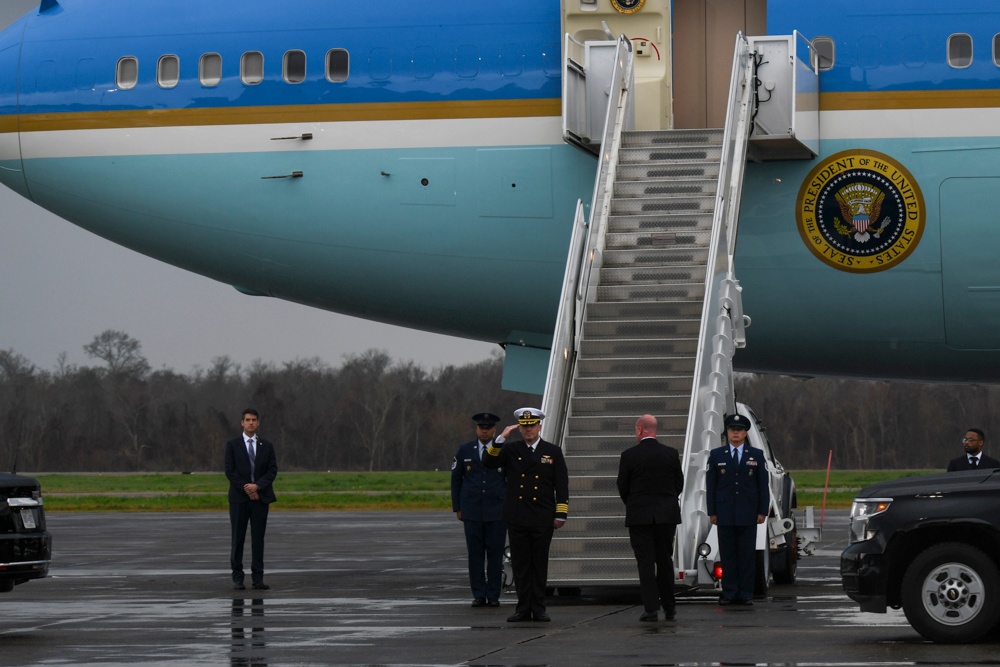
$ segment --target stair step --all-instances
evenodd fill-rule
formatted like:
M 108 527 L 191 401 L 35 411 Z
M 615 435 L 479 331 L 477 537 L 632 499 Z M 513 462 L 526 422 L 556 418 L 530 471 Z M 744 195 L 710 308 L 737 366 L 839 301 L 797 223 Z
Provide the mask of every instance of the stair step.
M 619 267 L 602 270 L 600 276 L 602 285 L 608 286 L 626 284 L 666 284 L 670 283 L 681 284 L 700 283 L 706 278 L 706 266 L 659 266 L 655 267 L 640 266 L 638 267 Z M 595 312 L 588 312 L 588 317 L 595 317 Z M 697 301 L 699 308 L 702 301 Z
M 690 161 L 686 162 L 642 162 L 630 164 L 619 164 L 616 170 L 616 181 L 655 179 L 672 179 L 676 180 L 691 179 L 718 179 L 720 172 L 720 165 L 718 161 Z
M 596 302 L 588 305 L 586 313 L 587 319 L 592 322 L 634 320 L 691 319 L 700 319 L 703 308 L 703 300 L 691 300 L 628 302 Z
M 576 476 L 569 479 L 570 498 L 581 496 L 604 496 L 619 497 L 616 481 L 617 475 L 617 471 L 603 475 L 587 476 Z
M 697 337 L 692 337 L 667 340 L 645 339 L 627 339 L 585 340 L 580 341 L 581 358 L 621 358 L 678 356 L 682 355 L 693 356 L 697 353 Z
M 620 433 L 622 420 L 630 423 L 628 427 L 634 436 L 634 426 L 637 415 L 624 416 L 578 417 L 571 416 L 567 421 L 567 432 L 569 436 L 584 435 L 593 435 L 601 433 Z M 684 431 L 687 426 L 687 414 L 685 410 L 684 414 L 657 415 L 658 422 L 663 430 L 673 430 Z
M 620 508 L 617 515 L 605 516 L 589 516 L 581 517 L 575 510 L 572 520 L 574 524 L 574 532 L 589 539 L 600 538 L 621 538 L 628 539 L 628 529 L 625 525 L 625 505 L 619 500 Z
M 695 356 L 682 357 L 610 359 L 604 358 L 580 358 L 577 363 L 577 378 L 584 378 L 614 376 L 653 377 L 665 375 L 672 376 L 677 376 L 694 373 Z M 686 400 L 690 399 L 690 395 L 684 395 Z
M 605 237 L 605 246 L 607 250 L 638 249 L 653 249 L 687 247 L 707 247 L 711 239 L 711 230 L 665 230 L 656 232 L 644 231 L 636 232 L 614 233 L 608 232 Z
M 635 431 L 634 426 L 638 415 L 628 418 L 622 418 L 620 426 L 621 430 L 604 432 L 599 434 L 581 435 L 570 435 L 564 438 L 562 445 L 567 457 L 574 456 L 601 456 L 618 455 L 633 444 Z M 661 429 L 656 438 L 662 443 L 673 447 L 681 451 L 684 444 L 686 427 L 678 432 L 672 432 Z
M 626 557 L 632 558 L 631 565 L 632 570 L 636 570 L 634 558 L 628 537 L 627 529 L 617 536 L 610 537 L 594 538 L 581 534 L 574 536 L 570 534 L 559 534 L 559 543 L 551 545 L 561 557 L 566 558 L 568 562 L 573 562 L 571 557 L 576 556 L 588 559 L 595 558 L 606 558 L 620 556 L 623 560 L 623 572 L 625 569 Z M 564 528 L 558 532 L 563 533 Z M 567 527 L 571 524 L 567 523 Z
M 594 456 L 586 455 L 580 455 L 566 456 L 566 461 L 570 477 L 578 475 L 607 474 L 617 474 L 620 457 L 620 452 L 612 452 L 607 454 Z M 622 437 L 622 451 L 629 446 L 626 439 Z
M 668 283 L 664 284 L 643 285 L 645 284 L 599 286 L 597 290 L 597 298 L 601 301 L 613 301 L 644 300 L 663 301 L 673 299 L 680 299 L 703 298 L 705 290 L 704 284 L 681 284 Z
M 613 187 L 614 197 L 674 197 L 697 196 L 715 196 L 717 191 L 718 183 L 716 179 L 688 179 L 684 180 L 664 179 L 646 179 L 642 180 L 621 180 L 616 182 Z
M 709 213 L 715 210 L 716 197 L 712 196 L 694 196 L 661 198 L 643 197 L 615 198 L 610 203 L 610 215 L 624 215 L 670 213 Z
M 631 586 L 639 582 L 634 557 L 631 551 L 627 553 L 623 550 L 613 558 L 591 558 L 584 556 L 580 559 L 564 559 L 555 555 L 549 561 L 547 581 L 549 585 L 557 587 L 563 582 L 576 586 L 585 585 L 590 581 L 603 586 L 614 583 Z M 558 546 L 559 554 L 563 553 L 562 546 Z
M 626 147 L 649 146 L 700 144 L 712 144 L 721 146 L 724 136 L 724 130 L 720 128 L 701 128 L 697 129 L 669 130 L 635 131 L 622 132 L 622 145 Z
M 612 414 L 631 414 L 635 415 L 650 414 L 654 415 L 685 412 L 689 409 L 691 397 L 689 391 L 665 395 L 643 396 L 603 396 L 593 397 L 577 396 L 573 398 L 572 407 L 573 416 L 579 417 Z M 693 378 L 693 371 L 688 377 L 689 386 Z
M 660 248 L 644 250 L 633 249 L 629 250 L 606 250 L 603 255 L 602 267 L 658 266 L 671 265 L 696 265 L 707 266 L 708 254 L 708 247 L 692 248 L 678 248 Z
M 643 146 L 632 148 L 622 147 L 619 151 L 619 164 L 626 164 L 654 162 L 666 162 L 680 164 L 691 162 L 707 162 L 711 161 L 720 162 L 723 150 L 721 145 L 694 145 L 658 146 Z
M 619 377 L 601 377 L 577 378 L 574 398 L 593 397 L 615 397 L 619 398 L 636 397 L 644 397 L 673 394 L 690 393 L 694 375 L 685 373 L 673 376 L 660 376 L 649 378 L 623 376 Z M 638 415 L 634 409 L 617 413 L 625 415 L 632 419 L 632 427 L 636 416 L 651 411 L 639 409 Z M 687 407 L 686 403 L 681 411 L 686 413 Z
M 583 330 L 585 339 L 616 338 L 643 338 L 662 339 L 697 336 L 700 330 L 700 318 L 695 319 L 685 319 L 642 321 L 617 320 L 603 321 L 589 321 L 584 323 Z
M 710 213 L 696 213 L 694 214 L 660 214 L 609 216 L 607 229 L 608 233 L 620 233 L 646 231 L 651 232 L 671 231 L 675 232 L 684 231 L 711 231 L 714 216 Z

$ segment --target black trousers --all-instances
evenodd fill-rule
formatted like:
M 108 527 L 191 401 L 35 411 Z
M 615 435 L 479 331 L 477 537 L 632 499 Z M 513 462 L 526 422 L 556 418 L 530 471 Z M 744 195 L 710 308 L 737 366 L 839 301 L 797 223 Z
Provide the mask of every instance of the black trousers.
M 553 525 L 546 528 L 508 525 L 508 531 L 511 553 L 511 563 L 518 600 L 516 609 L 516 613 L 534 614 L 546 611 L 545 596 L 549 550 L 554 530 Z
M 674 524 L 629 525 L 630 540 L 637 563 L 642 602 L 646 612 L 655 612 L 660 605 L 669 614 L 675 611 L 675 601 L 673 592 L 674 580 L 674 568 L 672 558 L 673 543 L 676 528 Z
M 722 597 L 732 600 L 753 599 L 756 562 L 756 546 L 757 524 L 734 526 L 717 526 L 717 532 L 721 564 L 723 569 L 722 584 Z
M 506 525 L 502 520 L 492 521 L 465 521 L 463 523 L 468 555 L 468 565 L 471 590 L 474 598 L 485 598 L 489 600 L 498 600 L 501 594 L 503 573 L 503 553 L 506 541 Z
M 269 505 L 258 500 L 250 500 L 242 503 L 229 503 L 232 534 L 231 545 L 231 562 L 232 576 L 234 583 L 242 583 L 244 579 L 243 556 L 246 533 L 248 522 L 251 530 L 251 574 L 253 583 L 263 583 L 264 565 L 264 541 Z

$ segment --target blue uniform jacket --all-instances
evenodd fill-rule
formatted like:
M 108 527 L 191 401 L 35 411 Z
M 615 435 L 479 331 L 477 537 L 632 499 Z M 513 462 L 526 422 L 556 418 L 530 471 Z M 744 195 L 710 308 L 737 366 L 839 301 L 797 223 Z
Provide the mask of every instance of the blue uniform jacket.
M 508 526 L 517 526 L 543 528 L 552 526 L 556 518 L 566 520 L 568 513 L 568 472 L 562 450 L 556 445 L 539 439 L 534 454 L 523 440 L 507 440 L 503 445 L 494 444 L 488 451 L 485 463 L 490 468 L 506 467 L 509 482 L 506 489 L 503 517 Z
M 768 515 L 770 501 L 767 470 L 763 451 L 744 444 L 740 465 L 735 465 L 729 453 L 731 447 L 727 444 L 710 452 L 708 462 L 706 496 L 708 516 L 717 516 L 717 525 L 728 526 L 751 525 L 756 523 L 758 515 Z
M 497 521 L 502 519 L 506 482 L 506 477 L 503 468 L 487 468 L 482 464 L 477 450 L 478 439 L 462 444 L 459 448 L 452 465 L 451 482 L 452 510 L 456 512 L 461 511 L 463 521 Z

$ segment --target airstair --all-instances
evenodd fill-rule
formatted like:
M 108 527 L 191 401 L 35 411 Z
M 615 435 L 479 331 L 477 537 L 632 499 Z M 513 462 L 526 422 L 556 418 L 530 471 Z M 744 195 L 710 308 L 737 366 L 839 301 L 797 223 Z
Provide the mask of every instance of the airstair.
M 711 528 L 705 512 L 705 464 L 709 449 L 718 446 L 724 415 L 735 411 L 732 363 L 734 351 L 745 344 L 740 288 L 734 274 L 733 253 L 752 108 L 753 58 L 746 37 L 737 37 L 726 127 L 718 130 L 631 131 L 632 52 L 628 41 L 578 43 L 567 36 L 564 100 L 576 110 L 564 115 L 566 139 L 598 154 L 600 166 L 588 220 L 582 202 L 578 206 L 543 403 L 543 438 L 562 444 L 570 471 L 570 521 L 555 534 L 550 553 L 549 584 L 556 587 L 631 584 L 638 580 L 616 482 L 620 453 L 633 443 L 636 416 L 650 412 L 660 419 L 659 439 L 680 451 L 686 481 L 681 498 L 683 522 L 678 528 L 675 557 L 678 586 L 696 588 L 699 577 L 697 548 Z M 588 73 L 610 71 L 612 84 L 586 81 Z M 590 109 L 607 109 L 606 117 L 595 120 Z

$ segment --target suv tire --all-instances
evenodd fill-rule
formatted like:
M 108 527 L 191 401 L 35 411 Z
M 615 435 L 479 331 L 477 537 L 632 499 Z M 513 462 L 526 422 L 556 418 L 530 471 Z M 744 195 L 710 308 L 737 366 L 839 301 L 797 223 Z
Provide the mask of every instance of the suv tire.
M 964 643 L 977 641 L 993 629 L 1000 614 L 1000 573 L 994 563 L 981 550 L 963 543 L 954 542 L 935 545 L 918 554 L 903 576 L 901 597 L 904 613 L 910 624 L 925 638 L 942 643 Z

